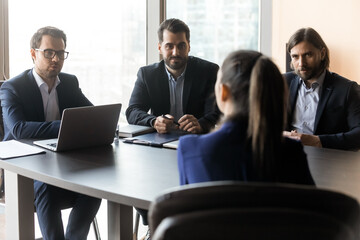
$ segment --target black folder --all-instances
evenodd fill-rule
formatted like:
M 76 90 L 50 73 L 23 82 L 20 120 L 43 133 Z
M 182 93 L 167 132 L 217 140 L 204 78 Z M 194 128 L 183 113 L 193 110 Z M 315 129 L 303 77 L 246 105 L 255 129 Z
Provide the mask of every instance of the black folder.
M 161 147 L 166 143 L 177 140 L 180 137 L 184 135 L 188 134 L 188 132 L 178 130 L 180 131 L 174 131 L 167 133 L 162 134 L 155 132 L 156 133 L 151 133 L 145 134 L 135 137 L 129 138 L 125 138 L 122 142 L 128 143 L 139 144 L 151 146 L 156 147 Z

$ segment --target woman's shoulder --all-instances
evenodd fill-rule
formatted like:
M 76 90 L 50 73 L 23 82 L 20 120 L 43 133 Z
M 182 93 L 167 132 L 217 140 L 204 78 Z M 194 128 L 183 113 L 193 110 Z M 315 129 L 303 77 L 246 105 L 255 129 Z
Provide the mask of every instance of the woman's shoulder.
M 219 154 L 223 151 L 226 151 L 235 146 L 239 147 L 242 143 L 245 135 L 240 131 L 238 126 L 230 123 L 224 123 L 221 128 L 213 132 L 207 134 L 201 135 L 187 135 L 180 138 L 179 143 L 178 151 L 185 155 L 194 157 L 208 155 Z
M 193 145 L 193 144 L 198 142 L 200 135 L 192 134 L 188 134 L 190 135 L 181 136 L 179 139 L 179 146 Z
M 221 148 L 221 146 L 232 138 L 228 131 L 226 126 L 222 126 L 220 129 L 210 133 L 201 135 L 195 135 L 193 134 L 187 135 L 180 137 L 179 142 L 179 149 L 186 150 L 191 150 L 193 153 L 198 152 L 205 152 L 202 150 L 207 149 L 206 153 L 207 152 L 209 152 L 213 149 L 218 148 L 216 149 Z
M 219 131 L 215 131 L 217 132 L 214 132 L 202 135 L 192 134 L 187 135 L 180 137 L 179 142 L 179 146 L 185 146 L 190 147 L 197 148 L 202 145 L 208 145 L 215 141 L 221 135 Z

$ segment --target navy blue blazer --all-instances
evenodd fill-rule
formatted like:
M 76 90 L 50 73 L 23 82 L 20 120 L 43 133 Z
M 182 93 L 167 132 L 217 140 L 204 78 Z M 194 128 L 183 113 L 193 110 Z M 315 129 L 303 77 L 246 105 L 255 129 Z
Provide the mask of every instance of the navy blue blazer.
M 164 59 L 160 62 L 140 68 L 137 74 L 137 79 L 129 102 L 129 106 L 126 111 L 127 121 L 131 124 L 150 126 L 150 122 L 156 117 L 170 112 L 170 95 L 168 79 L 165 68 Z M 197 118 L 204 131 L 207 132 L 215 125 L 219 117 L 220 113 L 216 105 L 214 94 L 214 87 L 219 67 L 215 64 L 195 57 L 189 57 L 187 63 L 183 93 L 183 108 L 184 114 L 192 114 Z M 150 114 L 147 113 L 151 110 Z
M 3 114 L 5 137 L 4 135 L 4 140 L 16 139 L 39 138 L 57 138 L 60 125 L 60 120 L 48 122 L 45 122 L 45 118 L 41 93 L 33 75 L 32 70 L 26 70 L 25 72 L 11 79 L 4 82 L 0 90 L 0 98 Z M 58 99 L 60 115 L 62 115 L 62 111 L 67 108 L 93 105 L 83 94 L 80 89 L 76 76 L 63 73 L 59 74 L 60 83 L 56 89 L 58 95 Z
M 360 89 L 358 84 L 332 72 L 326 71 L 326 73 L 321 92 L 315 118 L 314 131 L 314 135 L 318 135 L 321 141 L 322 147 L 350 150 L 360 149 Z M 289 115 L 288 113 L 289 124 L 286 129 L 291 131 L 291 125 L 294 115 L 298 93 L 298 89 L 300 85 L 300 77 L 293 72 L 285 73 L 285 75 L 289 88 Z
M 240 181 L 259 181 L 255 175 L 253 170 L 251 149 L 246 142 L 246 124 L 230 122 L 225 122 L 219 130 L 213 132 L 205 135 L 188 135 L 180 138 L 178 150 L 178 166 L 180 178 L 180 184 L 186 184 L 211 181 L 231 180 Z M 285 137 L 282 146 L 277 153 L 277 173 L 275 173 L 278 182 L 286 183 L 303 184 L 313 185 L 314 183 L 309 169 L 306 155 L 300 142 Z

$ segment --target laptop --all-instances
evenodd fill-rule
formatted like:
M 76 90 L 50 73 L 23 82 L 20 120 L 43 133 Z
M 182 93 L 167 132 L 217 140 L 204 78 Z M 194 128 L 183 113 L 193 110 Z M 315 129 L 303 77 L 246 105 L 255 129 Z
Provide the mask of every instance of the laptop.
M 110 104 L 108 105 L 92 106 L 72 108 L 65 109 L 63 112 L 59 131 L 58 138 L 35 141 L 33 143 L 38 146 L 54 151 L 64 151 L 76 149 L 107 145 L 113 143 L 120 112 L 122 104 Z

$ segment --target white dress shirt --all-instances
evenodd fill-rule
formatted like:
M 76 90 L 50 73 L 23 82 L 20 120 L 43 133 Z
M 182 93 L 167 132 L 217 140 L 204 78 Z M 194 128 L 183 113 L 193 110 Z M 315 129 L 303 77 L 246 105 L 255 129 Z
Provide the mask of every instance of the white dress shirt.
M 45 116 L 45 121 L 49 121 L 60 120 L 60 114 L 58 102 L 58 97 L 57 93 L 56 88 L 60 83 L 60 79 L 57 75 L 56 81 L 54 86 L 49 93 L 49 89 L 48 85 L 44 81 L 36 72 L 34 68 L 33 71 L 33 75 L 35 79 L 40 90 L 42 96 L 44 112 Z

